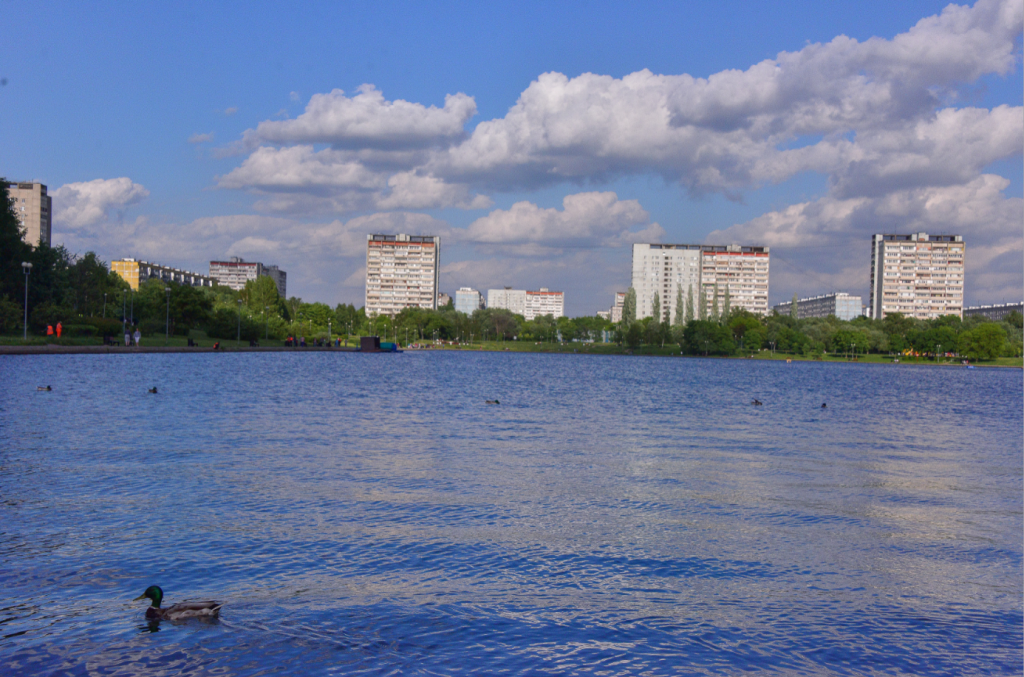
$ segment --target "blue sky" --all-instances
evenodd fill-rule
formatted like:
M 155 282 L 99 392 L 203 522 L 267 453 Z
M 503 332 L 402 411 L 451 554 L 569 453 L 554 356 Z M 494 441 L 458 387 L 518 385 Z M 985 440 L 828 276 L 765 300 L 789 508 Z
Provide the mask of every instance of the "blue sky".
M 819 3 L 294 3 L 1 3 L 0 57 L 0 176 L 45 182 L 55 196 L 54 240 L 78 252 L 94 250 L 106 259 L 135 256 L 205 272 L 209 260 L 232 255 L 279 264 L 289 272 L 289 294 L 312 300 L 361 303 L 365 232 L 410 232 L 442 235 L 442 290 L 508 285 L 565 289 L 569 315 L 588 314 L 609 307 L 612 292 L 627 287 L 631 241 L 769 244 L 773 252 L 771 302 L 829 291 L 867 292 L 870 232 L 958 232 L 968 241 L 967 302 L 980 304 L 1022 297 L 1022 99 L 1020 2 L 983 2 L 958 8 L 935 2 Z

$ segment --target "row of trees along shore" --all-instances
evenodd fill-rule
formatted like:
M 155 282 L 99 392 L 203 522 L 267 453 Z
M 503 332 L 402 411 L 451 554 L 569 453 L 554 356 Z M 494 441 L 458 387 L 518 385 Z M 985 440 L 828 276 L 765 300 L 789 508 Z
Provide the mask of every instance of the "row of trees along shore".
M 394 316 L 369 317 L 351 304 L 308 303 L 297 297 L 281 298 L 272 279 L 264 277 L 247 283 L 241 292 L 222 286 L 199 288 L 152 279 L 135 291 L 91 251 L 80 257 L 61 246 L 26 246 L 4 180 L 0 182 L 0 246 L 0 334 L 20 335 L 23 325 L 24 277 L 21 262 L 33 263 L 29 283 L 29 329 L 36 335 L 60 321 L 68 336 L 119 336 L 123 321 L 137 324 L 144 336 L 158 336 L 168 330 L 179 337 L 198 331 L 213 339 L 274 340 L 303 336 L 308 339 L 373 334 L 405 344 L 421 341 L 600 341 L 606 335 L 625 348 L 678 346 L 681 352 L 693 355 L 747 355 L 762 349 L 807 356 L 831 354 L 955 354 L 977 360 L 1022 354 L 1022 316 L 1014 312 L 998 323 L 975 317 L 946 316 L 924 322 L 893 313 L 879 322 L 862 316 L 846 323 L 833 317 L 796 320 L 795 302 L 791 313 L 760 316 L 732 307 L 726 294 L 720 308 L 716 293 L 709 304 L 702 293 L 696 299 L 684 297 L 681 287 L 677 292 L 676 314 L 671 319 L 656 296 L 653 316 L 637 319 L 635 290 L 627 291 L 621 322 L 613 323 L 600 317 L 554 318 L 549 315 L 529 321 L 504 309 L 481 309 L 468 316 L 448 306 L 437 310 L 408 308 Z

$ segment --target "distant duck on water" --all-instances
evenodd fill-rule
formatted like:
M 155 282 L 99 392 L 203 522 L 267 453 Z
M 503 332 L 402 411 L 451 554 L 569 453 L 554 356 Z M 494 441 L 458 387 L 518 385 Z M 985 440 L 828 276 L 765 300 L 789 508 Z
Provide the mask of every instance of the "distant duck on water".
M 132 601 L 137 601 L 147 598 L 151 599 L 151 605 L 146 612 L 146 619 L 151 620 L 163 620 L 174 621 L 194 618 L 211 619 L 217 618 L 223 603 L 214 601 L 184 602 L 172 605 L 166 608 L 161 608 L 163 593 L 162 589 L 158 586 L 153 585 L 148 587 L 143 594 Z
M 764 403 L 756 399 L 754 399 L 751 404 L 755 406 L 762 406 L 763 404 Z
M 494 400 L 485 400 L 485 403 L 488 404 L 492 404 L 496 405 L 500 404 L 500 401 L 496 399 Z
M 149 393 L 154 394 L 158 394 L 158 390 L 156 386 L 154 386 L 148 390 Z
M 827 408 L 827 404 L 826 403 L 822 403 L 821 407 L 822 409 L 826 409 Z
M 52 391 L 52 387 L 49 385 L 45 386 L 37 386 L 37 390 L 40 391 Z

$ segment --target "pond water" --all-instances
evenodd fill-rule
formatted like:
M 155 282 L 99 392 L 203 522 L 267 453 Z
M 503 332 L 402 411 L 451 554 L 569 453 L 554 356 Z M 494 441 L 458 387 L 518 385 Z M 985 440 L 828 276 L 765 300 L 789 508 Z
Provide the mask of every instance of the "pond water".
M 1020 674 L 1022 662 L 1022 374 L 1017 370 L 568 355 L 417 353 L 366 355 L 324 352 L 0 357 L 0 672 L 7 674 L 476 674 L 727 675 L 751 670 L 792 674 Z M 167 602 L 212 598 L 226 602 L 219 622 L 145 623 L 145 602 L 132 602 L 151 583 L 163 586 Z

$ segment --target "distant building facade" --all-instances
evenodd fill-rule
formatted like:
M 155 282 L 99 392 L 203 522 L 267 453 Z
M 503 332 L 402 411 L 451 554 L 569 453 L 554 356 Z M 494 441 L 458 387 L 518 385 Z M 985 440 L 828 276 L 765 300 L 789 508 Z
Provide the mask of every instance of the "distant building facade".
M 466 287 L 459 289 L 456 293 L 454 306 L 455 310 L 471 316 L 475 311 L 484 307 L 484 303 L 482 295 L 476 290 Z
M 984 305 L 965 308 L 963 311 L 963 317 L 982 316 L 989 320 L 998 321 L 1006 317 L 1009 313 L 1014 312 L 1024 314 L 1024 303 L 1018 302 L 1016 303 L 1007 303 L 995 305 Z
M 626 292 L 616 292 L 614 296 L 613 304 L 609 312 L 609 318 L 612 322 L 619 323 L 622 319 L 623 310 Z
M 497 309 L 505 309 L 510 311 L 514 314 L 525 315 L 526 311 L 526 290 L 516 290 L 509 287 L 505 287 L 502 289 L 489 289 L 487 293 L 487 299 L 486 304 L 488 308 Z
M 852 296 L 846 293 L 834 293 L 797 300 L 797 319 L 814 318 L 823 318 L 832 315 L 841 320 L 850 321 L 862 315 L 862 300 L 860 296 Z M 789 315 L 792 310 L 792 302 L 775 305 L 773 309 L 781 315 Z
M 889 314 L 898 313 L 919 319 L 931 319 L 946 315 L 962 316 L 963 310 L 965 245 L 961 235 L 929 235 L 923 232 L 908 235 L 892 234 L 875 234 L 872 238 L 872 248 L 869 314 L 873 319 L 882 319 Z
M 452 302 L 452 297 L 446 293 L 442 292 L 439 292 L 437 298 L 437 306 L 439 309 L 448 306 L 448 304 Z
M 365 311 L 368 316 L 384 314 L 394 316 L 404 308 L 413 307 L 436 310 L 438 301 L 440 236 L 367 234 Z
M 515 314 L 521 315 L 528 321 L 544 315 L 552 315 L 556 318 L 564 316 L 564 292 L 554 292 L 542 287 L 537 291 L 518 290 L 507 287 L 501 289 L 489 289 L 487 295 L 487 307 L 494 309 L 505 309 Z
M 524 317 L 528 322 L 540 316 L 551 315 L 555 318 L 564 317 L 564 292 L 552 291 L 542 287 L 537 291 L 526 291 L 526 308 Z
M 633 247 L 632 270 L 632 284 L 637 296 L 637 319 L 653 316 L 654 293 L 658 293 L 662 322 L 675 320 L 677 298 L 681 289 L 684 305 L 690 297 L 695 305 L 693 316 L 697 318 L 701 314 L 696 306 L 703 288 L 706 301 L 705 311 L 710 313 L 717 293 L 719 310 L 723 309 L 727 290 L 731 308 L 740 308 L 763 315 L 768 313 L 768 299 L 770 252 L 768 247 L 635 243 Z M 679 311 L 685 316 L 685 308 Z
M 280 297 L 286 298 L 286 272 L 281 270 L 275 265 L 268 266 L 258 262 L 248 262 L 239 257 L 231 257 L 229 261 L 210 261 L 209 268 L 209 276 L 219 284 L 237 291 L 244 289 L 246 282 L 253 281 L 262 276 L 270 277 L 275 283 Z
M 41 183 L 23 182 L 7 183 L 9 196 L 14 211 L 18 219 L 19 225 L 24 231 L 23 238 L 25 242 L 33 246 L 37 246 L 41 244 L 50 245 L 52 233 L 52 199 L 47 193 L 47 186 Z
M 130 258 L 111 261 L 110 269 L 126 281 L 133 290 L 138 290 L 140 285 L 151 279 L 159 279 L 165 282 L 170 282 L 197 287 L 212 287 L 214 282 L 212 278 L 193 272 Z

